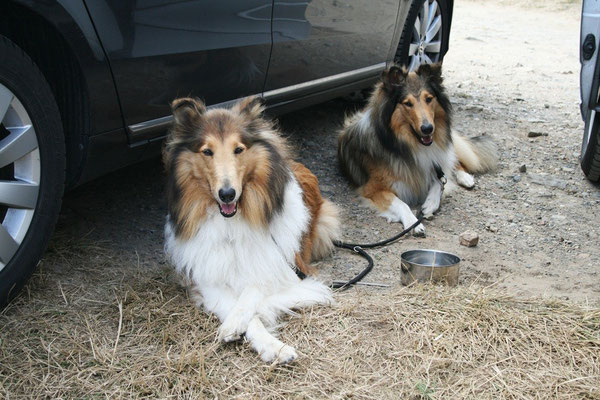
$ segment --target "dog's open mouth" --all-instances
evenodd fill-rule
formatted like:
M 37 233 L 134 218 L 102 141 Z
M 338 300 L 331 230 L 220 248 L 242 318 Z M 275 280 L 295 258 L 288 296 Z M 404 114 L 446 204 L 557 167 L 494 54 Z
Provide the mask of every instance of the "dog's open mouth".
M 422 144 L 426 146 L 428 146 L 432 144 L 433 142 L 433 135 L 428 135 L 426 136 L 419 136 L 419 139 Z
M 237 205 L 236 201 L 231 203 L 227 203 L 225 204 L 219 203 L 219 208 L 221 215 L 227 218 L 233 217 L 236 214 L 237 210 Z

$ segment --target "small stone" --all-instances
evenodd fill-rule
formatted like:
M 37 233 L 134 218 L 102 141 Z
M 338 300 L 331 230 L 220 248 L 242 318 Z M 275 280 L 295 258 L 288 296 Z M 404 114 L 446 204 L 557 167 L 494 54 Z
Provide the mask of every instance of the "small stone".
M 479 237 L 476 231 L 468 230 L 459 235 L 459 244 L 468 247 L 473 247 L 477 245 L 479 240 Z
M 519 182 L 521 181 L 521 175 L 517 174 L 513 176 L 513 181 L 518 183 Z
M 544 132 L 533 131 L 529 131 L 527 135 L 527 137 L 532 138 L 543 136 L 548 136 L 548 133 Z
M 490 232 L 495 233 L 498 231 L 498 227 L 496 225 L 490 224 L 487 228 Z
M 527 171 L 527 166 L 524 164 L 520 166 L 519 171 L 519 172 L 524 173 Z

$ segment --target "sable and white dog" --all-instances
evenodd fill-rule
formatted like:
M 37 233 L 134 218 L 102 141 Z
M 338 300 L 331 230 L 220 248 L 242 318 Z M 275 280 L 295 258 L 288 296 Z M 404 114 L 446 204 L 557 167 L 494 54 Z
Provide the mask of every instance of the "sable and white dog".
M 172 103 L 174 122 L 162 153 L 167 172 L 168 217 L 165 228 L 166 252 L 190 289 L 191 297 L 208 312 L 214 313 L 222 322 L 218 330 L 218 339 L 227 342 L 240 339 L 243 335 L 266 362 L 288 363 L 297 357 L 295 349 L 281 342 L 271 333 L 280 315 L 295 308 L 332 303 L 332 294 L 329 288 L 311 276 L 303 280 L 299 276 L 310 275 L 309 263 L 330 253 L 333 247 L 332 240 L 340 235 L 336 206 L 321 197 L 316 177 L 304 166 L 291 160 L 286 143 L 270 122 L 262 117 L 263 109 L 258 98 L 249 98 L 228 109 L 207 110 L 200 100 L 182 97 Z
M 443 190 L 437 171 L 442 171 L 450 184 L 456 183 L 467 188 L 472 188 L 475 183 L 472 173 L 484 173 L 494 168 L 497 160 L 495 145 L 486 137 L 465 138 L 451 131 L 452 107 L 444 88 L 440 64 L 423 64 L 414 73 L 394 65 L 383 72 L 381 80 L 376 86 L 365 108 L 347 119 L 338 141 L 338 157 L 342 170 L 361 195 L 390 222 L 400 222 L 406 227 L 413 225 L 417 220 L 410 207 L 419 205 L 424 216 L 429 218 L 439 208 Z M 413 231 L 418 235 L 423 235 L 426 229 L 420 223 Z

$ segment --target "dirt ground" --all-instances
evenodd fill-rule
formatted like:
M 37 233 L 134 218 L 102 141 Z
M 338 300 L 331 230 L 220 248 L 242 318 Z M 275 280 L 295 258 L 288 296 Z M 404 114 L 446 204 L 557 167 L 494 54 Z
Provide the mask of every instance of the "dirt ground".
M 377 265 L 365 281 L 392 285 L 392 289 L 366 288 L 338 296 L 343 314 L 319 314 L 335 322 L 328 341 L 348 332 L 344 324 L 350 320 L 356 328 L 361 320 L 352 313 L 362 305 L 354 296 L 371 299 L 364 303 L 372 306 L 389 295 L 409 309 L 415 302 L 424 301 L 423 310 L 430 310 L 435 304 L 417 298 L 427 291 L 400 292 L 400 252 L 415 248 L 431 248 L 454 252 L 462 258 L 460 289 L 478 291 L 490 286 L 516 297 L 514 310 L 530 310 L 526 317 L 520 316 L 520 328 L 534 320 L 536 307 L 525 303 L 541 297 L 575 307 L 600 305 L 600 188 L 586 181 L 577 163 L 583 126 L 580 116 L 578 80 L 579 4 L 565 3 L 551 4 L 508 1 L 480 2 L 460 1 L 455 4 L 450 49 L 444 63 L 445 82 L 455 109 L 454 129 L 466 136 L 489 135 L 501 149 L 498 171 L 478 177 L 474 190 L 459 189 L 446 196 L 437 215 L 426 223 L 426 238 L 408 237 L 391 246 L 371 252 Z M 102 371 L 135 375 L 126 390 L 142 385 L 135 379 L 152 379 L 134 364 L 127 364 L 127 357 L 146 357 L 142 345 L 151 348 L 158 337 L 168 358 L 172 347 L 183 355 L 202 345 L 200 385 L 220 384 L 222 391 L 206 389 L 211 398 L 244 397 L 244 386 L 259 383 L 278 385 L 311 370 L 311 363 L 301 363 L 297 370 L 260 370 L 258 378 L 247 372 L 261 364 L 255 357 L 237 347 L 220 348 L 214 341 L 215 321 L 194 310 L 179 287 L 163 254 L 163 227 L 166 210 L 163 169 L 157 158 L 98 179 L 67 194 L 55 233 L 39 268 L 19 298 L 0 314 L 5 328 L 0 333 L 0 397 L 12 398 L 3 385 L 19 394 L 53 397 L 73 393 L 87 398 L 96 392 L 80 382 L 97 379 L 101 396 L 132 396 L 101 383 Z M 280 117 L 280 126 L 297 150 L 298 158 L 318 176 L 323 194 L 341 207 L 346 241 L 369 241 L 387 237 L 401 229 L 400 224 L 389 224 L 361 204 L 336 168 L 335 135 L 345 116 L 361 104 L 336 100 Z M 534 391 L 547 384 L 541 379 L 529 381 L 531 392 L 521 394 L 503 380 L 497 388 L 479 396 L 476 391 L 447 389 L 445 397 L 429 396 L 426 384 L 419 398 L 458 398 L 449 394 L 470 393 L 471 398 L 545 398 Z M 333 257 L 320 263 L 323 280 L 350 278 L 364 266 L 362 260 L 345 251 L 338 251 Z M 600 374 L 596 355 L 579 377 L 575 363 L 568 372 L 554 371 L 556 379 L 565 378 L 566 385 L 554 382 L 549 396 L 575 383 L 597 385 Z M 363 341 L 382 326 L 394 333 L 407 317 L 398 311 L 392 327 L 383 313 L 364 327 Z M 458 296 L 441 289 L 431 299 L 443 298 L 442 307 L 451 315 L 450 303 L 456 301 L 468 308 L 479 301 L 475 295 Z M 375 343 L 355 353 L 356 360 L 370 352 L 381 357 L 381 363 L 366 361 L 359 368 L 396 367 Z M 369 383 L 357 378 L 351 384 L 360 398 L 394 398 L 394 391 L 368 392 Z M 473 229 L 481 236 L 477 248 L 459 246 L 459 233 Z M 441 356 L 434 350 L 430 355 L 413 359 L 429 365 L 414 385 L 433 380 L 428 367 Z M 314 337 L 295 338 L 306 349 L 320 347 L 318 328 L 310 328 Z M 331 349 L 322 347 L 323 355 L 311 353 L 318 364 L 329 363 L 336 368 Z M 284 332 L 304 334 L 313 312 Z M 163 359 L 146 358 L 145 368 L 157 379 L 163 371 L 154 371 Z M 437 383 L 460 375 L 471 388 L 482 386 L 467 379 L 459 366 Z M 414 331 L 404 327 L 417 342 L 420 334 L 436 332 L 425 324 Z M 599 393 L 580 388 L 572 398 L 598 398 Z M 495 362 L 487 365 L 491 374 L 486 382 L 502 379 Z M 148 333 L 138 329 L 134 337 L 135 318 L 147 319 Z M 242 370 L 239 381 L 223 380 L 220 375 Z M 164 370 L 184 382 L 187 369 Z M 135 396 L 152 397 L 164 392 L 140 389 Z M 600 338 L 588 336 L 587 342 L 597 353 Z M 570 364 L 570 355 L 559 361 L 548 358 L 548 365 Z M 482 369 L 473 352 L 469 362 L 475 372 Z M 572 316 L 556 322 L 559 328 L 573 323 Z M 315 391 L 300 397 L 323 398 L 325 392 Z M 191 328 L 200 344 L 182 334 Z M 510 348 L 497 359 L 517 357 Z M 326 376 L 348 379 L 343 370 Z M 376 384 L 392 389 L 391 383 L 382 378 Z M 127 346 L 136 346 L 137 353 L 122 353 Z M 334 392 L 341 398 L 350 397 L 351 393 Z M 526 361 L 535 366 L 533 352 Z M 204 357 L 212 357 L 212 364 L 204 364 Z M 119 344 L 122 319 L 124 336 Z M 535 338 L 527 348 L 535 350 Z M 528 375 L 525 366 L 518 376 Z M 551 343 L 547 354 L 555 354 Z M 281 393 L 266 397 L 284 398 Z M 498 306 L 495 315 L 505 312 Z M 187 323 L 193 318 L 203 323 Z M 230 358 L 214 358 L 223 353 Z M 478 310 L 472 317 L 482 318 Z

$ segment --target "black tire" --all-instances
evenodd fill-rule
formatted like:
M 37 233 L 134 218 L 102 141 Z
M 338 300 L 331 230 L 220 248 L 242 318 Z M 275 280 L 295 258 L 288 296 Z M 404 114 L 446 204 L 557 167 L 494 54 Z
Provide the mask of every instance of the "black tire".
M 600 181 L 600 146 L 599 139 L 600 115 L 591 111 L 588 111 L 585 122 L 584 134 L 584 138 L 582 142 L 581 159 L 581 167 L 585 175 L 590 181 L 595 182 Z M 589 129 L 589 140 L 586 142 L 586 136 L 588 133 Z
M 31 59 L 17 46 L 7 38 L 0 35 L 0 83 L 10 90 L 15 97 L 22 103 L 35 129 L 40 161 L 40 173 L 38 195 L 34 213 L 27 231 L 17 250 L 0 272 L 0 307 L 4 306 L 17 294 L 33 271 L 46 247 L 55 225 L 60 209 L 65 179 L 65 147 L 63 129 L 58 106 L 48 83 L 41 72 Z M 7 171 L 5 170 L 3 179 L 7 179 Z M 0 215 L 0 223 L 4 219 L 4 215 Z
M 422 6 L 425 1 L 434 1 L 438 3 L 440 13 L 442 20 L 442 26 L 440 30 L 440 39 L 441 43 L 439 57 L 433 62 L 442 62 L 448 46 L 451 18 L 451 4 L 446 0 L 413 0 L 410 7 L 403 29 L 394 59 L 395 63 L 402 65 L 409 66 L 409 54 L 410 44 L 413 39 L 413 28 Z

